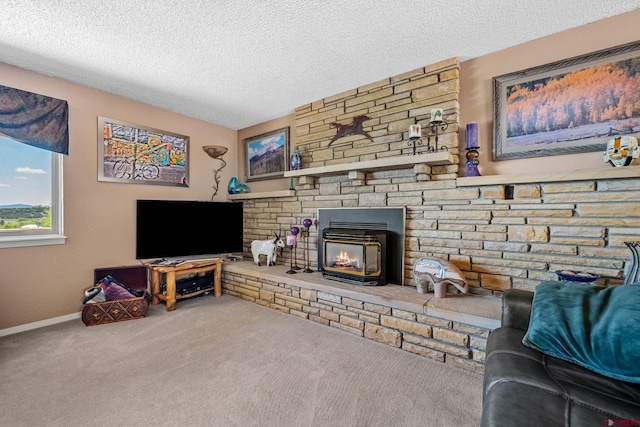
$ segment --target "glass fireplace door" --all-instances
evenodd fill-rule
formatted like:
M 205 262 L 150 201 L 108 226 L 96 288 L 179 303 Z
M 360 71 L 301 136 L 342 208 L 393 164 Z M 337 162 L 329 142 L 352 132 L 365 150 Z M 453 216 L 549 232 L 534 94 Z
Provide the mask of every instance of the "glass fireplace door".
M 372 242 L 360 243 L 326 240 L 324 242 L 324 255 L 323 257 L 325 270 L 358 276 L 374 276 L 380 274 L 381 264 L 381 245 L 377 242 Z

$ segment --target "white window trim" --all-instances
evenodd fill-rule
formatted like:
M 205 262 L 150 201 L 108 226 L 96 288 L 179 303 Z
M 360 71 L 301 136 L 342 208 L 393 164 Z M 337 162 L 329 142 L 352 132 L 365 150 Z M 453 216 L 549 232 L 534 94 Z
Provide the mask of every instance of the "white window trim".
M 63 233 L 63 155 L 58 153 L 51 152 L 51 192 L 52 196 L 51 205 L 51 230 L 23 230 L 17 233 L 13 233 L 5 235 L 0 234 L 0 248 L 37 246 L 63 244 L 67 241 Z

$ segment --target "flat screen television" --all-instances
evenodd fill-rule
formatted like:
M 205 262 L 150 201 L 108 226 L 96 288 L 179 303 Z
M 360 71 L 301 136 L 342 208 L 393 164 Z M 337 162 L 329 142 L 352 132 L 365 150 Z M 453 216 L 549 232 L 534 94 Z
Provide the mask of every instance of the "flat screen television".
M 242 255 L 243 251 L 243 205 L 239 202 L 219 202 L 172 200 L 137 200 L 136 211 L 136 259 L 155 259 L 208 258 L 228 254 Z

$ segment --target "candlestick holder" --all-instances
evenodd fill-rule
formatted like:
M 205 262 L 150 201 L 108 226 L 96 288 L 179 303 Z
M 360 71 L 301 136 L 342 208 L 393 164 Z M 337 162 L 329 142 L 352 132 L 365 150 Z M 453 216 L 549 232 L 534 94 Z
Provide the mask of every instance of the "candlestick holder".
M 431 153 L 441 150 L 448 151 L 448 147 L 444 146 L 445 147 L 438 148 L 438 133 L 446 131 L 448 127 L 449 123 L 443 119 L 443 114 L 442 109 L 435 109 L 431 111 L 431 118 L 429 123 L 427 126 L 427 134 L 431 133 L 434 134 L 434 147 L 430 143 L 431 138 L 429 135 L 427 142 L 427 151 Z
M 290 227 L 290 231 L 293 237 L 294 237 L 293 242 L 293 260 L 294 264 L 292 268 L 292 269 L 296 270 L 300 270 L 302 268 L 297 265 L 297 236 L 300 232 L 300 231 L 299 227 L 295 226 Z
M 302 271 L 305 273 L 311 273 L 314 271 L 310 269 L 309 242 L 310 228 L 313 223 L 311 219 L 305 218 L 303 221 L 303 227 L 302 231 L 305 238 L 305 269 Z
M 416 146 L 418 145 L 422 145 L 422 139 L 419 137 L 411 137 L 409 141 L 408 142 L 408 146 L 411 147 L 412 147 L 412 155 L 416 155 Z
M 466 168 L 465 177 L 481 176 L 480 171 L 479 173 L 478 166 L 479 162 L 478 159 L 479 155 L 478 148 L 480 147 L 467 147 L 466 162 Z
M 290 257 L 290 268 L 287 272 L 286 270 L 286 274 L 295 274 L 297 273 L 293 265 L 294 252 L 295 244 L 294 245 L 290 245 L 291 252 Z

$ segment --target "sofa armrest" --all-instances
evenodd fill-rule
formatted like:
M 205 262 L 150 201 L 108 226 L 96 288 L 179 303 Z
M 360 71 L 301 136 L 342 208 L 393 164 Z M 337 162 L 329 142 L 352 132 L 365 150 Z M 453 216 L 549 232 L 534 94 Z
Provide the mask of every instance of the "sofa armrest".
M 503 327 L 510 327 L 527 331 L 529 324 L 534 293 L 530 291 L 515 289 L 506 289 L 503 296 L 502 315 L 501 323 Z

